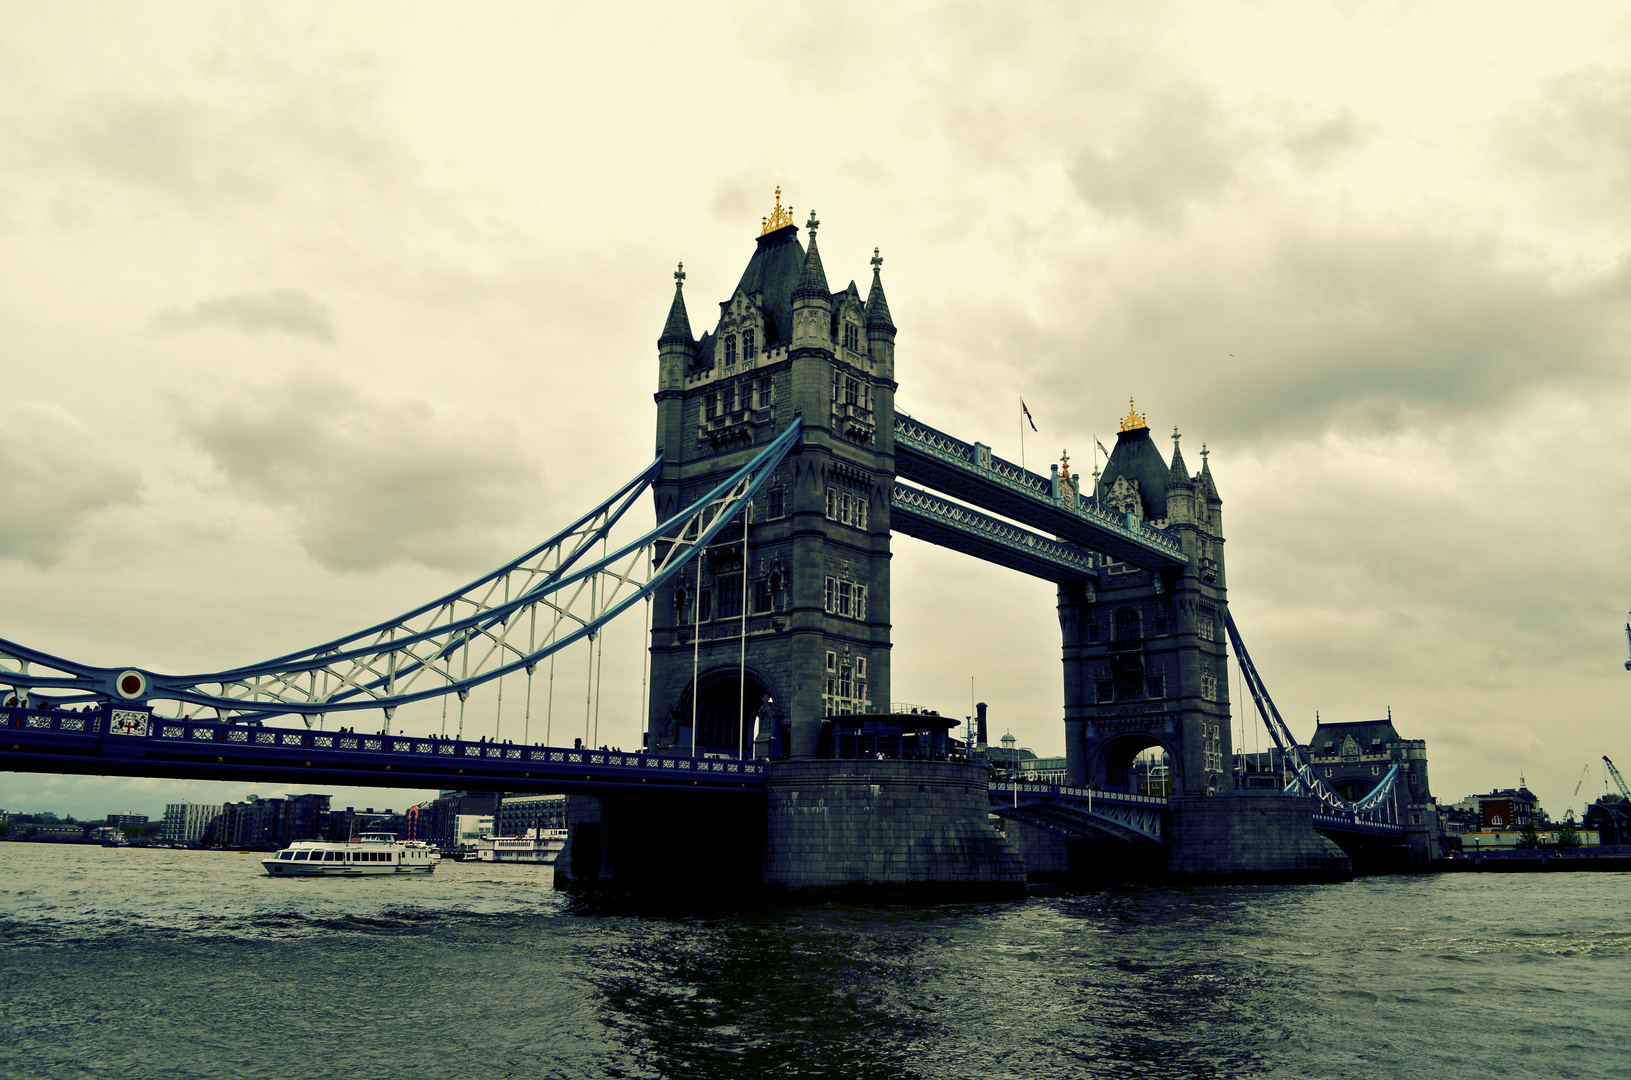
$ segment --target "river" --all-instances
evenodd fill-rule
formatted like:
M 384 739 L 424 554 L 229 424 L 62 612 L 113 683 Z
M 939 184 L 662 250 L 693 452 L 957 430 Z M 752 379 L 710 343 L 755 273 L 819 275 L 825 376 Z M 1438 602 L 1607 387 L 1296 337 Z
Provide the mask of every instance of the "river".
M 1301 887 L 1124 888 L 983 904 L 868 907 L 827 904 L 709 913 L 630 914 L 591 910 L 552 890 L 549 868 L 447 862 L 432 877 L 274 880 L 259 874 L 259 855 L 10 843 L 0 845 L 0 1077 L 341 1077 L 346 1078 L 523 1077 L 940 1078 L 1225 1077 L 1398 1078 L 1631 1076 L 1631 933 L 1626 924 L 1631 875 L 1617 873 L 1420 875 Z

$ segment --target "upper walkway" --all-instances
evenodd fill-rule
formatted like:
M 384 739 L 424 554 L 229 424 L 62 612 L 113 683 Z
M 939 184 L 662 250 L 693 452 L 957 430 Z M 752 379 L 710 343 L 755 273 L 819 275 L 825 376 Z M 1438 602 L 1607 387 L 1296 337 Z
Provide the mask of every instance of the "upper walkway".
M 989 447 L 963 441 L 897 412 L 894 425 L 897 476 L 927 485 L 958 499 L 1111 558 L 1148 569 L 1165 569 L 1187 565 L 1188 558 L 1177 538 L 1152 527 L 1134 515 L 1107 511 L 1075 492 L 1074 487 L 1031 472 L 991 454 Z M 899 531 L 911 533 L 913 521 Z

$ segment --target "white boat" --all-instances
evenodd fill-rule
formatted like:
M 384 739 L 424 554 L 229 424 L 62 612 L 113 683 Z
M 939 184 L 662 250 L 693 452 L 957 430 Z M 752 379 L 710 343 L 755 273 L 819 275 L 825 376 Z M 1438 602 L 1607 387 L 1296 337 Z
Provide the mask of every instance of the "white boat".
M 411 873 L 433 873 L 439 856 L 439 851 L 422 841 L 398 841 L 392 833 L 369 833 L 348 841 L 298 841 L 261 861 L 268 876 L 334 876 L 353 877 Z
M 479 861 L 553 864 L 566 843 L 567 830 L 533 828 L 518 836 L 483 836 L 477 841 L 476 856 Z

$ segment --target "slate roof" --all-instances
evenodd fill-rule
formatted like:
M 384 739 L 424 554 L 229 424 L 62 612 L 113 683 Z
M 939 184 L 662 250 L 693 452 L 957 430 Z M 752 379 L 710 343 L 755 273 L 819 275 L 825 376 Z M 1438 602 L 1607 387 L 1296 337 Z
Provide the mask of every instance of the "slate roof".
M 1361 753 L 1372 754 L 1374 740 L 1381 739 L 1378 749 L 1401 739 L 1391 721 L 1387 720 L 1349 722 L 1320 722 L 1307 745 L 1316 754 L 1325 754 L 1325 743 L 1332 743 L 1332 753 L 1339 753 L 1344 739 L 1350 734 L 1359 746 Z
M 792 294 L 799 282 L 805 259 L 805 252 L 797 237 L 798 227 L 790 225 L 758 237 L 755 251 L 736 287 L 751 296 L 756 292 L 761 294 L 760 302 L 765 310 L 770 324 L 766 328 L 766 346 L 790 341 L 792 328 L 791 309 Z
M 1098 492 L 1107 493 L 1116 480 L 1124 477 L 1138 481 L 1146 519 L 1158 519 L 1166 517 L 1166 491 L 1170 470 L 1167 462 L 1153 442 L 1147 426 L 1120 432 L 1099 482 Z

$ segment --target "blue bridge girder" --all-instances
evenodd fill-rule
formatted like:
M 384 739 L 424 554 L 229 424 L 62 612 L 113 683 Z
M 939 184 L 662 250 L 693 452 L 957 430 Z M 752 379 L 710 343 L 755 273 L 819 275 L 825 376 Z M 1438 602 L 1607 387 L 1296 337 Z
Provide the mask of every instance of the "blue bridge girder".
M 1168 800 L 1159 797 L 1072 787 L 1048 783 L 993 780 L 989 789 L 990 811 L 1003 817 L 1034 825 L 1074 838 L 1106 838 L 1128 841 L 1161 842 Z
M 978 508 L 989 510 L 1022 525 L 1033 527 L 1086 549 L 1146 569 L 1169 569 L 1189 564 L 1180 541 L 1132 516 L 1101 509 L 1092 499 L 1056 491 L 1054 481 L 990 454 L 988 449 L 961 440 L 898 412 L 894 423 L 896 476 L 928 486 Z
M 1097 573 L 1091 553 L 1074 544 L 1035 533 L 912 486 L 896 483 L 892 492 L 891 521 L 892 530 L 1033 576 L 1056 582 L 1091 579 Z
M 94 712 L 0 708 L 0 771 L 112 775 L 288 784 L 577 793 L 633 789 L 731 792 L 762 795 L 765 789 L 765 769 L 761 762 L 660 756 L 624 752 L 352 732 L 337 732 L 161 717 L 144 710 L 113 707 Z

